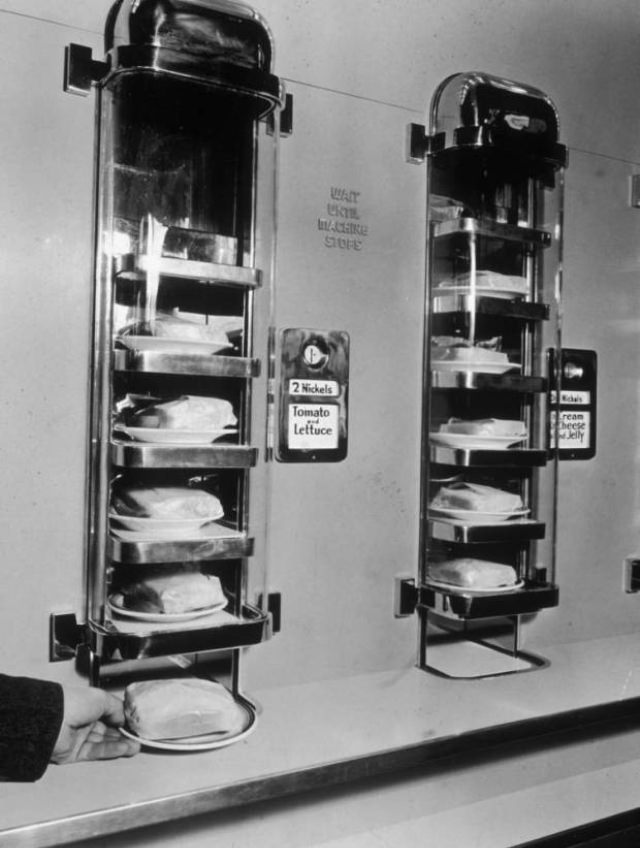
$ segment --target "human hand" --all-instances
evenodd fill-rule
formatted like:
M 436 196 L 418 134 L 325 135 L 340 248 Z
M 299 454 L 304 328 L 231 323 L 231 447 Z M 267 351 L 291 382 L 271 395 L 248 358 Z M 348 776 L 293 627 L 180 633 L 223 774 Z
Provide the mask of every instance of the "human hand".
M 62 725 L 51 758 L 52 763 L 61 764 L 87 760 L 94 760 L 133 756 L 141 749 L 138 743 L 123 736 L 118 729 L 124 722 L 123 704 L 119 699 L 99 688 L 64 687 L 64 715 Z

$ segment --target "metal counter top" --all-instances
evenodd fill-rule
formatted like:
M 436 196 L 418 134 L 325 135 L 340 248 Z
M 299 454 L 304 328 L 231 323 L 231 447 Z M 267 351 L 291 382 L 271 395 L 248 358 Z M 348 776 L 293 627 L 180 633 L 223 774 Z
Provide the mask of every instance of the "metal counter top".
M 627 636 L 546 648 L 551 666 L 535 672 L 467 681 L 448 681 L 412 668 L 249 693 L 260 706 L 257 732 L 235 745 L 212 752 L 181 754 L 145 751 L 133 759 L 52 767 L 36 784 L 3 784 L 0 800 L 0 845 L 51 846 L 129 831 L 138 828 L 277 799 L 415 769 L 414 774 L 452 757 L 482 755 L 490 762 L 492 749 L 517 742 L 542 745 L 549 736 L 607 718 L 633 725 L 640 712 L 640 655 L 637 637 Z M 630 757 L 629 768 L 640 778 L 640 762 Z M 619 810 L 632 802 L 622 795 L 617 800 Z M 640 799 L 638 780 L 628 790 Z M 554 746 L 548 747 L 545 756 L 553 762 Z M 538 816 L 542 828 L 545 816 Z

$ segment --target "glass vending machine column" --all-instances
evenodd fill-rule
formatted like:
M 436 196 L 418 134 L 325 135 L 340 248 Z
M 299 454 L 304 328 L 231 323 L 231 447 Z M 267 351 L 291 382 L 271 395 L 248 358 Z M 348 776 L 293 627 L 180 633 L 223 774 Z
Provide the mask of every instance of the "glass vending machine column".
M 241 695 L 238 668 L 242 648 L 268 638 L 274 626 L 267 603 L 266 546 L 269 474 L 266 436 L 271 413 L 267 382 L 271 358 L 277 149 L 284 95 L 280 81 L 271 74 L 273 47 L 267 24 L 245 4 L 220 0 L 122 0 L 113 7 L 107 26 L 107 62 L 95 63 L 83 48 L 70 47 L 67 59 L 68 88 L 80 88 L 92 76 L 97 88 L 97 169 L 96 267 L 91 415 L 86 624 L 83 652 L 93 682 L 107 685 L 115 679 L 184 676 L 187 672 L 218 679 L 248 712 L 245 731 L 256 716 Z
M 554 570 L 557 457 L 549 439 L 555 408 L 550 391 L 559 376 L 551 373 L 560 347 L 560 317 L 563 171 L 567 151 L 558 141 L 558 116 L 550 99 L 536 89 L 481 73 L 465 73 L 445 79 L 433 96 L 428 133 L 413 127 L 413 159 L 426 158 L 428 164 L 427 249 L 424 361 L 420 560 L 417 601 L 420 623 L 420 665 L 449 677 L 476 677 L 532 669 L 545 662 L 520 650 L 521 620 L 559 602 Z

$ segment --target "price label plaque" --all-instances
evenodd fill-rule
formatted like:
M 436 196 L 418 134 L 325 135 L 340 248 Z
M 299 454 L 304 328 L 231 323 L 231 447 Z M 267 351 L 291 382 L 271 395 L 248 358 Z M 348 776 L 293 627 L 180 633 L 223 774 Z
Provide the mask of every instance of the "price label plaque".
M 552 449 L 557 446 L 559 459 L 580 460 L 594 458 L 596 451 L 596 413 L 597 357 L 595 351 L 562 348 L 559 371 L 560 391 L 558 396 L 556 381 L 552 379 L 550 398 L 552 408 L 557 408 L 557 426 L 555 416 L 550 419 L 549 442 Z
M 276 459 L 282 462 L 334 462 L 344 460 L 347 454 L 348 412 L 349 335 L 343 331 L 290 328 L 282 331 L 280 337 L 280 383 Z

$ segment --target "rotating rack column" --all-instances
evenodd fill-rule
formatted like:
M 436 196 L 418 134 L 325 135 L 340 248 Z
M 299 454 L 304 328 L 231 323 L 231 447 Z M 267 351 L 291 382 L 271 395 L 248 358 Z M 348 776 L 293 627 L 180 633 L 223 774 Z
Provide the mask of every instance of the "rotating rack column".
M 416 597 L 420 623 L 419 663 L 425 669 L 450 677 L 478 677 L 535 669 L 546 662 L 521 648 L 521 620 L 559 602 L 555 578 L 556 454 L 549 446 L 549 430 L 554 410 L 550 402 L 550 352 L 560 347 L 559 306 L 561 275 L 562 172 L 566 151 L 557 142 L 557 115 L 549 99 L 535 89 L 479 73 L 454 75 L 439 87 L 432 102 L 430 134 L 413 127 L 413 158 L 425 155 L 428 163 L 428 258 L 426 279 L 420 564 Z
M 73 45 L 67 50 L 67 90 L 87 94 L 93 82 L 97 89 L 96 266 L 90 443 L 86 619 L 76 649 L 94 684 L 106 685 L 153 676 L 215 675 L 247 713 L 242 732 L 250 730 L 256 715 L 240 691 L 239 663 L 242 649 L 267 639 L 275 628 L 268 606 L 266 548 L 269 483 L 268 427 L 271 411 L 267 377 L 271 359 L 277 146 L 285 94 L 279 80 L 271 74 L 272 40 L 266 23 L 245 4 L 216 0 L 186 0 L 180 4 L 116 2 L 107 23 L 107 61 L 95 63 L 86 49 Z M 54 652 L 61 653 L 61 623 L 53 621 Z
M 190 297 L 200 301 L 207 315 L 225 300 L 236 300 L 242 312 L 222 319 L 242 331 L 225 344 L 190 343 L 147 348 L 146 337 L 133 340 L 127 334 L 115 336 L 112 364 L 115 415 L 107 456 L 111 477 L 108 526 L 105 530 L 106 568 L 95 573 L 93 606 L 102 614 L 89 620 L 96 637 L 95 649 L 102 665 L 120 659 L 137 659 L 159 655 L 227 649 L 258 643 L 267 636 L 268 614 L 245 599 L 248 566 L 256 548 L 249 519 L 250 472 L 257 467 L 260 451 L 251 443 L 250 418 L 253 383 L 260 375 L 261 361 L 243 352 L 244 320 L 253 314 L 253 293 L 260 281 L 260 270 L 171 259 L 159 263 L 160 286 L 178 285 L 181 292 L 193 288 Z M 182 614 L 147 617 L 121 607 L 121 586 L 130 584 L 132 571 L 147 575 L 203 573 L 220 581 L 224 596 L 206 615 L 202 609 Z M 127 514 L 127 498 L 132 492 L 166 499 L 169 511 L 172 497 L 178 511 L 182 495 L 203 492 L 213 512 L 203 518 L 148 518 Z M 146 283 L 145 272 L 137 269 L 116 272 L 116 302 L 143 279 Z M 208 418 L 216 414 L 225 416 L 216 432 Z M 155 432 L 157 414 L 172 426 Z M 204 402 L 203 424 L 192 427 Z M 219 409 L 208 400 L 220 401 Z

